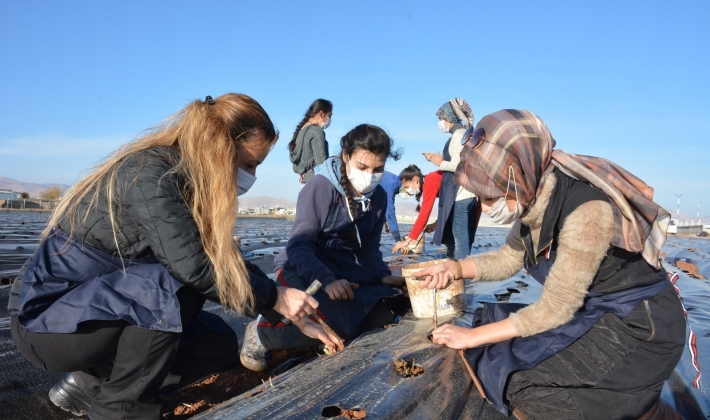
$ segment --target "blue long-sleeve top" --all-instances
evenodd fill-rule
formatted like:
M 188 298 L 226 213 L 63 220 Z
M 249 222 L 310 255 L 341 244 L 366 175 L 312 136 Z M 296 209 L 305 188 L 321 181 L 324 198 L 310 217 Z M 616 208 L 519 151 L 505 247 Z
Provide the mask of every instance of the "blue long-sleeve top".
M 395 199 L 401 185 L 399 176 L 387 171 L 385 171 L 380 183 L 387 195 L 387 205 L 386 218 L 392 237 L 397 241 L 401 241 L 401 238 L 398 225 L 396 218 L 395 203 Z
M 305 185 L 298 195 L 296 216 L 285 252 L 281 252 L 275 259 L 277 269 L 284 268 L 293 269 L 310 284 L 317 279 L 325 286 L 336 280 L 343 279 L 363 285 L 379 285 L 384 277 L 391 275 L 391 271 L 383 259 L 380 249 L 380 239 L 385 220 L 385 214 L 387 206 L 387 195 L 381 186 L 376 187 L 369 199 L 368 208 L 364 212 L 360 202 L 356 202 L 358 216 L 355 222 L 351 220 L 344 197 L 327 177 L 319 174 Z M 353 234 L 353 225 L 357 226 L 359 241 Z

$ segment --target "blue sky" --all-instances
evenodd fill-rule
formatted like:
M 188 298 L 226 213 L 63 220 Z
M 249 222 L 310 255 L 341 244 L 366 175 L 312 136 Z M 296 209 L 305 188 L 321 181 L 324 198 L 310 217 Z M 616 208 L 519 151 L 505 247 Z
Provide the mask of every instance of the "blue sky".
M 93 165 L 121 144 L 132 139 L 194 99 L 231 92 L 245 93 L 260 101 L 282 133 L 281 138 L 259 171 L 257 182 L 247 196 L 271 195 L 295 201 L 299 188 L 287 156 L 286 145 L 311 101 L 321 96 L 334 102 L 332 126 L 325 132 L 335 154 L 342 135 L 360 122 L 383 126 L 405 151 L 401 161 L 388 163 L 387 169 L 396 173 L 411 162 L 427 172 L 435 168 L 423 159 L 421 152 L 440 150 L 448 137 L 437 129 L 436 109 L 452 97 L 466 98 L 478 118 L 503 108 L 526 108 L 538 114 L 551 130 L 562 151 L 601 156 L 617 162 L 653 186 L 658 204 L 675 209 L 675 194 L 683 194 L 680 212 L 695 215 L 698 202 L 702 201 L 701 216 L 710 215 L 710 51 L 710 2 L 605 1 L 591 2 L 549 1 L 421 1 L 297 2 L 275 1 L 148 2 L 0 1 L 0 176 L 24 181 L 73 184 Z

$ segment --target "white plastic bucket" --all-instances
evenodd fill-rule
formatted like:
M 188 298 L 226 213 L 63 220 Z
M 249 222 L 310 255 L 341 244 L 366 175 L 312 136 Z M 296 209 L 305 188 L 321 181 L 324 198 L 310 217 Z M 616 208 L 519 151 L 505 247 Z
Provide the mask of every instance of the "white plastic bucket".
M 431 318 L 434 314 L 434 289 L 423 289 L 419 287 L 419 280 L 412 278 L 412 274 L 430 266 L 449 261 L 444 259 L 407 265 L 402 268 L 402 276 L 405 277 L 409 295 L 414 315 L 420 318 Z M 437 316 L 450 315 L 463 311 L 465 306 L 465 282 L 462 280 L 455 280 L 445 289 L 436 291 L 436 300 Z

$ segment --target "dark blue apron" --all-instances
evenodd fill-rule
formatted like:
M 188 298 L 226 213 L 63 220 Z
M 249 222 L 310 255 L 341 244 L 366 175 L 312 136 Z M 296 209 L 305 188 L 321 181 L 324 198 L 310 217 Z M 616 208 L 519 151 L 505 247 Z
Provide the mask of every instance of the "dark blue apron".
M 538 364 L 564 349 L 590 330 L 605 313 L 611 313 L 622 319 L 627 317 L 631 311 L 643 301 L 651 298 L 670 286 L 670 282 L 665 279 L 657 283 L 649 286 L 633 288 L 608 294 L 590 292 L 584 306 L 576 313 L 571 321 L 557 328 L 525 338 L 520 337 L 481 347 L 465 350 L 466 358 L 476 373 L 490 402 L 505 415 L 509 414 L 509 409 L 505 403 L 505 388 L 510 375 L 516 371 L 532 369 Z M 473 328 L 506 319 L 511 314 L 527 306 L 522 304 L 496 304 L 486 303 L 474 312 Z M 543 285 L 552 265 L 552 260 L 543 259 L 540 263 L 528 269 L 530 275 Z
M 316 244 L 316 257 L 331 270 L 336 279 L 344 279 L 359 285 L 358 289 L 354 290 L 354 299 L 342 300 L 331 300 L 325 292 L 324 287 L 313 296 L 319 303 L 318 311 L 330 324 L 338 328 L 346 335 L 350 336 L 356 333 L 361 322 L 380 299 L 387 298 L 398 294 L 395 290 L 380 283 L 371 270 L 359 264 L 355 256 L 360 247 L 355 223 L 351 223 L 350 228 L 333 233 L 321 233 Z M 292 269 L 284 268 L 278 272 L 278 281 L 285 286 L 304 290 L 310 285 Z
M 175 294 L 183 284 L 173 278 L 165 267 L 156 261 L 154 257 L 138 260 L 120 259 L 77 242 L 56 228 L 54 234 L 43 241 L 35 254 L 24 276 L 18 320 L 23 327 L 37 333 L 75 333 L 78 323 L 90 320 L 123 320 L 140 327 L 158 331 L 182 332 L 179 304 Z
M 443 171 L 443 175 L 439 192 L 437 227 L 432 241 L 437 245 L 441 245 L 444 233 L 444 229 L 447 221 L 450 216 L 453 209 L 457 193 L 459 187 L 453 183 L 454 176 L 454 172 Z M 451 161 L 451 156 L 448 149 L 452 138 L 449 138 L 444 147 L 442 155 L 446 161 Z

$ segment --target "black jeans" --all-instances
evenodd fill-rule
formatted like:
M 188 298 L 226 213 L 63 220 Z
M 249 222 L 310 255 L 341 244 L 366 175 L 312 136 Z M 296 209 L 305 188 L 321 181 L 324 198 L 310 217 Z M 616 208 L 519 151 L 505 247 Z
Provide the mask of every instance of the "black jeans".
M 34 333 L 21 326 L 14 315 L 11 320 L 11 328 L 13 339 L 20 353 L 36 366 L 50 371 L 72 372 L 79 386 L 93 399 L 89 415 L 90 419 L 115 419 L 119 418 L 154 419 L 159 417 L 161 405 L 156 399 L 158 391 L 173 367 L 180 347 L 181 339 L 202 307 L 204 299 L 184 286 L 176 293 L 180 303 L 183 333 L 154 331 L 138 327 L 124 321 L 89 321 L 79 324 L 76 332 L 67 334 L 49 333 Z M 223 343 L 230 345 L 229 353 L 239 353 L 235 335 L 232 330 L 230 338 Z M 214 372 L 216 368 L 224 368 L 225 359 L 220 359 L 218 365 L 204 366 L 205 375 Z M 187 360 L 181 360 L 180 366 L 196 365 Z M 237 360 L 232 356 L 227 365 Z

